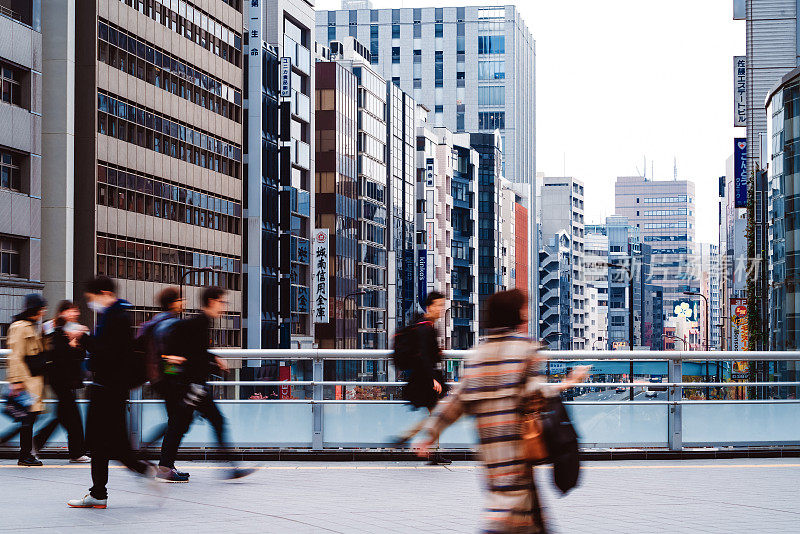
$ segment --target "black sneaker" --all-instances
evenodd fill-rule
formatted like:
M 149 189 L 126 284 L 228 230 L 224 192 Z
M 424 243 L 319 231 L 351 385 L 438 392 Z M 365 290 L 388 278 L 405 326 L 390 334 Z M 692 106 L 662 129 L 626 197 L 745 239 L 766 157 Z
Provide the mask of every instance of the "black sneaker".
M 159 482 L 168 483 L 187 483 L 189 480 L 188 476 L 182 476 L 178 473 L 176 469 L 159 466 L 157 472 L 155 476 L 155 480 Z
M 439 454 L 433 454 L 426 465 L 431 466 L 444 466 L 452 464 L 452 460 L 445 458 Z
M 38 467 L 44 465 L 39 459 L 34 456 L 31 456 L 27 458 L 22 458 L 18 460 L 18 466 L 33 467 Z
M 187 479 L 190 477 L 190 473 L 181 471 L 176 468 L 175 469 L 176 473 L 180 476 L 182 477 L 186 477 Z
M 255 472 L 255 469 L 245 468 L 232 468 L 225 477 L 225 479 L 230 480 L 234 480 L 243 478 Z

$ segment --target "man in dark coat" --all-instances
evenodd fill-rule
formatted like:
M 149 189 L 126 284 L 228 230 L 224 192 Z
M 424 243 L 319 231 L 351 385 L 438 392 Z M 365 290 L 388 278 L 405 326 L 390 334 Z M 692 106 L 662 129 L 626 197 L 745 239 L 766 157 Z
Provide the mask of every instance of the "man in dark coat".
M 117 297 L 114 281 L 105 276 L 99 276 L 87 282 L 86 295 L 89 305 L 99 316 L 94 335 L 85 335 L 80 338 L 80 345 L 89 352 L 89 369 L 92 373 L 92 382 L 89 389 L 90 401 L 87 418 L 87 439 L 91 455 L 91 473 L 93 484 L 89 494 L 80 499 L 68 501 L 68 506 L 75 508 L 106 508 L 107 500 L 108 465 L 110 459 L 118 460 L 129 469 L 148 478 L 154 478 L 156 472 L 155 465 L 138 459 L 131 447 L 126 421 L 126 406 L 132 381 L 132 368 L 134 343 L 132 322 L 129 303 Z
M 413 362 L 407 373 L 407 384 L 403 389 L 404 398 L 410 402 L 415 408 L 424 408 L 432 412 L 439 400 L 446 396 L 448 390 L 444 374 L 440 368 L 443 359 L 441 349 L 438 342 L 438 333 L 434 325 L 445 313 L 445 296 L 437 291 L 433 291 L 427 295 L 425 303 L 426 307 L 425 313 L 414 321 L 406 335 L 413 336 L 413 342 L 415 346 Z M 394 442 L 398 446 L 412 439 L 421 430 L 424 420 L 407 431 Z M 433 454 L 430 461 L 431 465 L 445 465 L 451 463 L 439 454 Z

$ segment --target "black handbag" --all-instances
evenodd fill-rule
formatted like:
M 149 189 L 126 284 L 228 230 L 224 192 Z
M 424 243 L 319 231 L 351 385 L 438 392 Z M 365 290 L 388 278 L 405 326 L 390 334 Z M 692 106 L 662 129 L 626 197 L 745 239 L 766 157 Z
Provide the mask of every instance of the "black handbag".
M 577 485 L 580 472 L 580 464 L 578 446 L 578 436 L 572 424 L 566 409 L 560 396 L 548 398 L 545 408 L 540 414 L 540 421 L 542 428 L 542 432 L 549 456 L 549 461 L 553 464 L 554 478 L 555 485 L 565 494 Z
M 29 371 L 32 376 L 43 376 L 47 374 L 50 364 L 49 353 L 48 351 L 44 351 L 37 354 L 27 355 L 24 357 L 24 361 Z

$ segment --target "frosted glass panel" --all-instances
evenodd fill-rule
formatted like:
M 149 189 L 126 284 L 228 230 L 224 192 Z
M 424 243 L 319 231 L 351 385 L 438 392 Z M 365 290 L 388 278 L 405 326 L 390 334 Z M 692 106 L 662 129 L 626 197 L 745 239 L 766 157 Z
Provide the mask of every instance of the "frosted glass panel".
M 720 404 L 684 404 L 682 410 L 684 444 L 695 443 L 751 443 L 800 442 L 800 404 Z
M 579 436 L 580 443 L 584 446 L 603 444 L 666 446 L 668 438 L 668 409 L 667 405 L 654 405 L 627 403 L 622 405 L 594 405 L 568 404 L 567 408 Z

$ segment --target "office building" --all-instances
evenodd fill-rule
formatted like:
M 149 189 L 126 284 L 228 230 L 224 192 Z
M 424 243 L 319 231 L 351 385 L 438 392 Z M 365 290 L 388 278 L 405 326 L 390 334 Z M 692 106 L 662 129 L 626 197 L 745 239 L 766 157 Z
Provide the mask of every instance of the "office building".
M 155 294 L 168 285 L 186 284 L 189 310 L 199 309 L 199 287 L 215 284 L 228 290 L 229 310 L 213 327 L 213 343 L 217 346 L 242 346 L 242 179 L 243 132 L 242 93 L 243 82 L 242 33 L 243 18 L 238 1 L 204 2 L 202 8 L 191 2 L 96 0 L 75 5 L 75 229 L 74 280 L 78 283 L 98 273 L 117 279 L 120 296 L 132 302 L 136 323 L 156 312 Z
M 586 286 L 586 327 L 587 349 L 594 350 L 603 350 L 605 347 L 605 337 L 604 333 L 605 329 L 605 318 L 602 310 L 598 304 L 598 288 L 588 285 Z
M 609 281 L 609 271 L 607 266 L 609 254 L 609 244 L 605 224 L 601 225 L 587 225 L 584 238 L 584 275 L 587 291 L 587 298 L 591 298 L 596 293 L 593 304 L 587 304 L 590 308 L 586 323 L 590 333 L 587 337 L 587 343 L 591 343 L 591 349 L 606 349 Z M 591 334 L 595 333 L 596 337 L 592 339 Z M 596 324 L 591 322 L 596 320 Z
M 453 154 L 456 161 L 454 166 L 452 188 L 453 207 L 452 212 L 452 225 L 453 229 L 452 244 L 453 265 L 452 270 L 452 285 L 453 293 L 450 305 L 452 311 L 453 329 L 452 349 L 470 349 L 477 343 L 479 313 L 478 306 L 478 269 L 477 262 L 478 216 L 476 196 L 479 160 L 478 152 L 469 146 L 469 134 L 454 134 L 453 139 Z M 516 255 L 516 261 L 520 262 L 520 256 Z
M 43 46 L 38 2 L 0 2 L 0 49 L 0 168 L 0 344 L 2 344 L 14 315 L 22 310 L 24 295 L 35 292 L 41 292 L 44 287 L 40 260 L 42 253 L 41 241 L 42 233 L 43 192 L 42 145 L 42 78 Z
M 700 243 L 699 248 L 700 284 L 700 293 L 704 296 L 702 316 L 699 327 L 704 340 L 708 335 L 709 350 L 720 350 L 720 323 L 721 319 L 720 276 L 720 258 L 718 244 Z
M 570 235 L 570 264 L 572 269 L 570 289 L 570 296 L 572 316 L 570 329 L 562 333 L 570 339 L 569 347 L 575 350 L 584 350 L 587 340 L 585 331 L 586 313 L 584 267 L 584 187 L 582 182 L 570 177 L 546 177 L 542 178 L 538 203 L 540 211 L 539 222 L 543 239 L 547 242 L 552 236 L 562 231 Z
M 516 194 L 511 184 L 508 180 L 502 179 L 500 183 L 500 195 L 499 218 L 501 261 L 501 285 L 507 289 L 513 289 L 515 286 L 516 276 L 515 272 L 516 264 L 516 248 L 515 250 L 516 236 L 515 228 L 516 222 Z
M 562 230 L 547 238 L 541 235 L 539 241 L 542 245 L 539 254 L 539 278 L 540 282 L 538 290 L 539 314 L 539 339 L 552 350 L 569 350 L 572 344 L 571 335 L 571 326 L 572 305 L 571 300 L 572 272 L 571 257 L 572 253 L 571 234 Z
M 637 229 L 643 244 L 650 245 L 652 254 L 652 280 L 664 289 L 664 307 L 669 314 L 675 304 L 685 300 L 684 291 L 699 292 L 699 282 L 694 265 L 698 251 L 695 240 L 695 183 L 685 180 L 656 181 L 641 177 L 618 177 L 615 186 L 615 196 L 616 214 L 627 218 L 631 226 Z
M 431 111 L 431 123 L 454 132 L 499 132 L 501 150 L 505 160 L 499 172 L 517 186 L 518 191 L 528 202 L 528 235 L 535 236 L 535 113 L 534 40 L 516 6 L 372 9 L 365 3 L 349 3 L 340 10 L 317 12 L 316 33 L 318 42 L 342 41 L 351 36 L 369 46 L 372 64 L 377 71 Z M 538 248 L 534 245 L 528 254 L 532 265 Z M 529 285 L 533 286 L 537 269 L 531 269 Z M 535 320 L 536 306 L 531 305 L 531 319 Z

